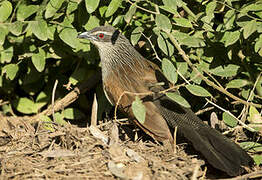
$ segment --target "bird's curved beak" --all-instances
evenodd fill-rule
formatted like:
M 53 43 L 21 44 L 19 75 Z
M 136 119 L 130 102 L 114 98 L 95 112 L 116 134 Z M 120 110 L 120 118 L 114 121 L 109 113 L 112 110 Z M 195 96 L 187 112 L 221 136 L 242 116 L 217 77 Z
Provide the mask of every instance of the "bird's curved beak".
M 85 31 L 87 32 L 83 32 L 78 35 L 77 38 L 83 39 L 94 40 L 96 39 L 95 36 L 92 35 L 90 31 Z

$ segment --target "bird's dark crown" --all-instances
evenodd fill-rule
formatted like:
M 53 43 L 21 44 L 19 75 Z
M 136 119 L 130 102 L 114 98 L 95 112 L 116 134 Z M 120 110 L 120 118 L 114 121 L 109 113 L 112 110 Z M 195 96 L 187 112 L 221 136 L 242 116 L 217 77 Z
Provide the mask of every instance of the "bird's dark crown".
M 120 31 L 111 26 L 100 26 L 88 31 L 84 32 L 79 35 L 78 38 L 88 39 L 92 41 L 105 42 L 112 42 L 110 43 L 115 44 L 116 40 L 121 36 Z
M 116 31 L 118 30 L 112 26 L 98 26 L 100 27 L 96 27 L 89 31 L 92 33 L 102 32 L 110 34 L 113 34 L 115 30 Z

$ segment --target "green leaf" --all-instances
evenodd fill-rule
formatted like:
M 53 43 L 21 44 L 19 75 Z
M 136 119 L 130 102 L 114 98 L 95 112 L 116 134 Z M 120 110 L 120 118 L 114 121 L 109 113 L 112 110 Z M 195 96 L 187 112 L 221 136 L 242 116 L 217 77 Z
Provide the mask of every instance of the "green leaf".
M 262 11 L 261 1 L 257 1 L 256 3 L 250 3 L 250 5 L 248 5 L 241 9 L 241 12 L 244 13 L 248 12 L 249 11 Z
M 188 64 L 185 62 L 179 62 L 175 63 L 177 64 L 177 71 L 184 76 L 186 75 L 188 68 Z
M 243 142 L 238 144 L 244 149 L 249 151 L 250 152 L 254 152 L 259 153 L 257 152 L 262 152 L 262 144 L 256 142 L 252 142 L 248 141 L 250 142 Z
M 38 111 L 37 107 L 33 101 L 27 98 L 23 97 L 22 98 L 18 98 L 20 99 L 14 102 L 14 107 L 15 105 L 16 110 L 22 113 L 27 114 L 37 113 L 37 109 Z
M 106 12 L 108 7 L 106 6 L 101 6 L 103 7 L 99 7 L 99 12 L 101 17 L 103 17 Z
M 133 31 L 131 35 L 131 41 L 132 45 L 136 45 L 138 42 L 142 34 L 142 32 L 145 30 L 141 27 L 136 27 Z
M 17 36 L 21 35 L 23 30 L 24 23 L 20 21 L 15 21 L 15 22 L 8 25 L 8 28 L 11 33 Z
M 54 40 L 54 38 L 56 31 L 56 25 L 48 25 L 47 34 L 48 39 L 53 40 Z
M 43 128 L 47 130 L 48 131 L 54 132 L 55 130 L 53 126 L 53 122 L 49 117 L 44 115 L 40 115 L 39 119 L 40 119 L 41 122 L 42 120 L 42 124 Z
M 251 89 L 247 89 L 243 88 L 241 92 L 242 97 L 246 99 L 246 101 L 249 97 L 251 92 Z M 248 100 L 251 100 L 251 102 L 254 97 L 254 95 L 252 92 L 252 95 L 250 99 Z
M 223 118 L 223 120 L 225 123 L 227 125 L 233 128 L 234 127 L 238 124 L 238 121 L 232 116 L 226 112 L 223 112 L 223 116 L 222 114 Z
M 249 114 L 248 121 L 252 123 L 257 123 L 261 124 L 262 122 L 262 117 L 259 112 L 254 106 L 250 106 L 249 110 Z
M 209 31 L 210 32 L 214 31 L 212 28 L 213 24 L 214 26 L 214 20 L 213 22 L 214 16 L 214 14 L 210 14 L 210 15 L 205 16 L 201 18 L 201 20 L 203 23 L 203 28 L 205 31 Z
M 167 9 L 168 9 L 168 11 L 174 14 L 178 13 L 177 12 L 177 1 L 175 0 L 163 0 L 164 8 Z
M 192 24 L 191 24 L 190 20 L 186 19 L 181 17 L 182 18 L 178 18 L 174 17 L 173 19 L 175 20 L 177 26 L 185 27 L 189 28 L 193 28 Z
M 8 30 L 6 26 L 4 24 L 0 24 L 0 45 L 1 47 L 4 43 L 6 38 L 7 33 L 8 35 Z
M 33 14 L 37 12 L 39 7 L 38 5 L 28 5 L 22 4 L 18 7 L 17 14 L 17 20 L 19 21 L 23 21 L 27 18 L 31 16 Z
M 175 66 L 173 64 L 171 61 L 165 58 L 162 61 L 162 69 L 163 73 L 168 80 L 172 83 L 175 84 L 177 81 L 178 77 Z
M 134 14 L 135 14 L 136 10 L 136 6 L 135 5 L 131 5 L 128 11 L 125 15 L 124 18 L 127 24 L 129 24 L 132 19 Z
M 3 87 L 3 76 L 0 76 L 0 87 Z M 1 107 L 3 108 L 3 106 Z M 2 110 L 3 110 L 4 109 L 2 109 Z M 4 113 L 5 113 L 5 112 L 4 111 Z
M 109 5 L 105 14 L 105 17 L 109 17 L 113 15 L 117 10 L 120 6 L 122 2 L 122 0 L 111 0 L 110 4 Z
M 224 25 L 226 29 L 232 29 L 234 26 L 234 22 L 236 17 L 236 13 L 235 10 L 228 10 L 225 15 L 223 21 L 224 21 Z
M 85 117 L 85 114 L 80 111 L 79 109 L 73 108 L 66 108 L 63 112 L 64 117 L 68 119 L 75 120 L 80 119 Z
M 175 9 L 170 6 L 165 5 L 163 6 L 159 6 L 159 8 L 172 14 L 177 17 L 181 16 L 178 12 L 176 7 Z
M 100 22 L 100 20 L 95 16 L 90 16 L 88 21 L 84 26 L 84 27 L 86 30 L 90 30 L 98 26 L 99 26 Z
M 225 42 L 225 47 L 226 47 L 233 44 L 239 40 L 240 36 L 240 32 L 239 31 L 229 32 L 231 31 L 226 31 L 224 34 L 223 39 L 222 37 L 221 42 Z
M 257 11 L 259 12 L 255 12 L 253 13 L 261 19 L 262 19 L 262 11 Z M 259 33 L 259 30 L 258 31 Z
M 96 10 L 99 4 L 100 0 L 85 0 L 85 4 L 87 12 L 90 14 Z
M 180 105 L 184 107 L 189 108 L 191 107 L 189 103 L 181 96 L 177 93 L 173 93 L 169 92 L 170 93 L 166 93 L 167 97 L 169 98 Z
M 47 5 L 46 8 L 45 14 L 45 18 L 47 19 L 54 16 L 56 13 L 60 8 L 65 0 L 50 0 Z M 93 1 L 95 0 L 91 0 Z
M 2 22 L 6 21 L 11 14 L 12 12 L 12 5 L 9 1 L 5 0 L 1 2 L 0 5 L 0 13 L 1 11 L 0 16 L 0 22 Z
M 156 20 L 156 25 L 161 29 L 166 32 L 170 32 L 172 28 L 172 25 L 168 17 L 162 14 L 157 14 L 156 17 L 155 22 Z
M 29 29 L 31 29 L 31 30 L 35 36 L 39 39 L 43 41 L 46 41 L 47 39 L 47 25 L 46 20 L 45 22 L 42 18 L 41 20 L 34 21 L 30 21 L 29 25 Z
M 262 161 L 262 155 L 253 155 L 253 157 L 254 161 L 257 166 L 261 165 Z
M 216 13 L 214 12 L 216 8 L 216 3 L 217 5 L 216 1 L 211 1 L 207 4 L 206 9 L 206 14 L 209 15 Z
M 136 98 L 134 102 L 133 100 L 132 106 L 132 110 L 134 115 L 138 121 L 139 122 L 142 124 L 144 124 L 146 115 L 146 109 L 142 102 L 139 98 L 139 97 L 136 96 Z
M 117 24 L 122 24 L 124 19 L 124 16 L 122 15 L 118 15 L 114 20 L 112 23 L 112 25 L 113 27 L 119 25 Z
M 59 37 L 67 44 L 73 48 L 77 48 L 79 46 L 79 42 L 77 38 L 76 38 L 78 34 L 76 30 L 77 29 L 71 28 L 65 28 L 59 33 Z
M 260 35 L 258 39 L 257 39 L 254 47 L 255 51 L 256 52 L 260 52 L 258 51 L 262 49 L 262 35 Z
M 261 48 L 258 52 L 259 55 L 262 56 L 262 50 Z
M 234 64 L 231 64 L 227 65 L 221 65 L 215 68 L 210 70 L 211 73 L 218 76 L 225 77 L 231 77 L 236 75 L 240 67 L 240 66 Z
M 43 71 L 45 67 L 45 62 L 46 64 L 45 59 L 46 55 L 45 51 L 41 48 L 38 48 L 38 53 L 32 55 L 32 62 L 37 70 L 37 71 L 41 72 Z
M 42 91 L 42 92 L 39 93 L 36 99 L 35 105 L 36 104 L 38 110 L 44 106 L 48 103 L 49 98 L 46 93 Z
M 226 86 L 226 88 L 240 88 L 245 86 L 249 84 L 250 83 L 246 80 L 242 79 L 233 79 L 235 80 L 231 80 Z
M 177 38 L 177 40 L 180 44 L 182 40 L 191 36 L 186 33 L 181 32 L 177 31 L 173 31 L 172 34 L 175 38 L 176 40 Z
M 78 6 L 78 3 L 77 3 L 73 1 L 67 1 L 68 4 L 67 5 L 66 14 L 70 14 L 76 10 L 77 10 Z
M 174 47 L 169 41 L 166 35 L 167 34 L 161 33 L 160 33 L 157 39 L 158 45 L 161 50 L 168 56 L 169 56 L 169 57 L 173 55 L 174 51 Z
M 7 62 L 7 63 L 11 62 L 13 55 L 14 48 L 15 47 L 11 46 L 7 48 L 3 50 L 2 50 L 0 54 L 1 54 L 0 58 L 2 63 Z
M 205 43 L 203 39 L 194 37 L 193 36 L 189 36 L 189 37 L 183 39 L 179 42 L 183 45 L 185 45 L 189 47 L 204 47 L 205 45 Z
M 243 37 L 246 39 L 257 30 L 256 21 L 257 20 L 252 20 L 248 22 L 243 28 Z
M 61 113 L 57 112 L 54 114 L 54 122 L 60 125 L 64 125 L 68 123 L 64 120 L 64 117 Z
M 187 85 L 185 86 L 188 91 L 194 95 L 204 97 L 212 96 L 207 90 L 200 86 L 196 85 Z
M 6 74 L 6 77 L 10 79 L 11 80 L 13 80 L 15 77 L 19 69 L 18 65 L 16 64 L 8 64 L 7 66 L 6 64 L 3 68 L 3 72 L 7 73 Z

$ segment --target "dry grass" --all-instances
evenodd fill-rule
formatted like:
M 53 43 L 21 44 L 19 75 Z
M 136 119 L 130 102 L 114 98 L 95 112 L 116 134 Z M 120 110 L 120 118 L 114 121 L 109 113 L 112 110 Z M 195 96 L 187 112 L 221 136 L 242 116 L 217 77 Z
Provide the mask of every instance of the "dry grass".
M 83 128 L 68 124 L 65 127 L 55 126 L 55 132 L 49 132 L 40 125 L 34 127 L 29 130 L 20 126 L 9 130 L 2 134 L 0 140 L 0 179 L 146 179 L 199 179 L 205 177 L 204 169 L 205 165 L 203 160 L 196 156 L 188 155 L 183 149 L 189 145 L 183 144 L 177 145 L 177 150 L 175 154 L 171 153 L 161 145 L 149 140 L 141 140 L 131 141 L 124 133 L 121 127 L 113 132 L 113 123 L 107 122 L 105 126 L 99 126 L 104 136 L 111 140 L 106 143 L 99 139 L 100 135 L 93 135 L 88 128 Z M 216 177 L 218 177 L 217 171 L 211 170 Z M 118 140 L 119 136 L 123 137 L 122 140 Z

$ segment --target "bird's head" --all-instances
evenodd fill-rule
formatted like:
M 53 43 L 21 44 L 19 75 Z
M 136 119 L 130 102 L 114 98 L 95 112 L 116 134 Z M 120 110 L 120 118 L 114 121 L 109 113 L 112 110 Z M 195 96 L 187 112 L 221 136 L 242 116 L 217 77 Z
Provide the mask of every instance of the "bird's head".
M 92 44 L 94 44 L 97 48 L 99 52 L 102 64 L 102 71 L 104 75 L 105 73 L 110 71 L 114 69 L 124 68 L 124 63 L 126 68 L 131 69 L 138 69 L 134 67 L 136 64 L 141 65 L 140 60 L 144 59 L 135 49 L 130 43 L 128 39 L 123 35 L 120 32 L 120 31 L 111 26 L 100 26 L 88 31 L 78 34 L 78 38 L 90 40 Z M 128 71 L 127 69 L 124 70 Z
M 91 41 L 98 49 L 100 49 L 104 50 L 104 48 L 113 48 L 113 47 L 123 43 L 129 43 L 129 42 L 120 32 L 120 31 L 111 26 L 100 26 L 88 31 L 79 34 L 78 37 L 79 38 L 83 39 L 87 39 Z

